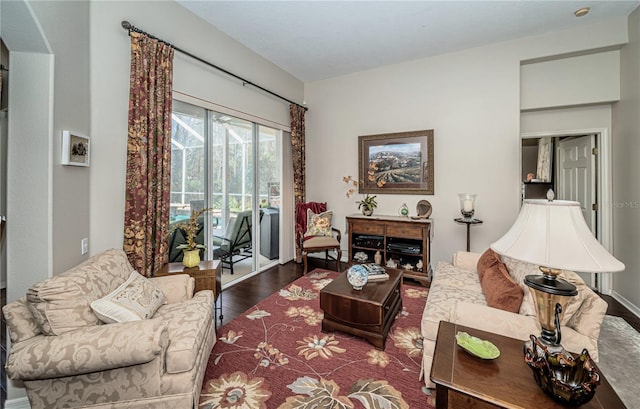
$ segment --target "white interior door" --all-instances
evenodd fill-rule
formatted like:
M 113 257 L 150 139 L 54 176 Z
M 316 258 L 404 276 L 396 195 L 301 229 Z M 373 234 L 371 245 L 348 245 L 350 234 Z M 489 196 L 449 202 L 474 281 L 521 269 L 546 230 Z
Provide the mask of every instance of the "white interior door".
M 557 190 L 556 195 L 557 199 L 576 201 L 580 203 L 583 215 L 587 224 L 595 236 L 598 237 L 597 226 L 597 210 L 593 207 L 596 203 L 596 165 L 594 152 L 595 146 L 595 135 L 582 136 L 563 139 L 558 143 L 556 168 L 558 172 L 556 182 Z M 582 278 L 593 287 L 596 283 L 593 274 L 581 273 Z

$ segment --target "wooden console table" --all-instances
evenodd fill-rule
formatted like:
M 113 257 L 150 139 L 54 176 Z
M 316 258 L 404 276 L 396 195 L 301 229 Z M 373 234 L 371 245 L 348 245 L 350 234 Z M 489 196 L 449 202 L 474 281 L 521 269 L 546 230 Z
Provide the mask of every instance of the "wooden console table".
M 376 252 L 380 252 L 382 266 L 387 266 L 388 260 L 393 260 L 404 277 L 414 279 L 427 286 L 430 284 L 431 271 L 430 260 L 430 248 L 432 229 L 432 219 L 414 219 L 404 216 L 394 216 L 380 215 L 366 216 L 358 214 L 347 216 L 348 240 L 348 255 L 350 264 L 359 262 L 372 263 Z M 366 261 L 361 261 L 355 258 L 356 253 L 363 253 L 367 255 Z
M 191 268 L 186 268 L 182 262 L 176 262 L 165 264 L 159 271 L 155 273 L 156 277 L 174 274 L 187 274 L 195 279 L 195 292 L 203 290 L 212 290 L 214 295 L 214 322 L 218 309 L 220 313 L 219 318 L 222 323 L 223 317 L 222 313 L 221 280 L 222 269 L 220 260 L 206 260 L 200 262 L 199 266 Z M 220 300 L 218 307 L 218 299 Z

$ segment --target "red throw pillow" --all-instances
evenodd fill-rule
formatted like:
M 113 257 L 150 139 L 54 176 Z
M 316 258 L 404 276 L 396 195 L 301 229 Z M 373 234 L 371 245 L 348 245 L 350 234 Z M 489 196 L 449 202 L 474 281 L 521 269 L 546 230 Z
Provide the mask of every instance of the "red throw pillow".
M 510 276 L 506 267 L 503 263 L 499 263 L 487 269 L 486 269 L 481 281 L 481 286 L 487 302 L 488 306 L 515 313 L 518 313 L 523 299 L 524 294 L 522 289 Z
M 496 265 L 501 262 L 498 254 L 494 252 L 490 247 L 484 252 L 478 260 L 477 265 L 477 270 L 479 277 L 480 282 L 482 282 L 484 273 L 487 269 Z

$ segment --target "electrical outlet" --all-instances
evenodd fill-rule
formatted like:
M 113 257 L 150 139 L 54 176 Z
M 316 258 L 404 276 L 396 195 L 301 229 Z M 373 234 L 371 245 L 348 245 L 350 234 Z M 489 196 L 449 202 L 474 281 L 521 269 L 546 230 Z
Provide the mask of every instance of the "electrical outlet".
M 81 255 L 84 255 L 88 253 L 89 249 L 89 239 L 87 238 L 85 238 L 81 240 Z

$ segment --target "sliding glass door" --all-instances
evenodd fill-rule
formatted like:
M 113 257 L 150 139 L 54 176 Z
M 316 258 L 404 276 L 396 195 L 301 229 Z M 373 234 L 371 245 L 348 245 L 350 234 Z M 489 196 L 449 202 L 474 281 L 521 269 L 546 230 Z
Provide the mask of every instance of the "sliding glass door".
M 234 276 L 244 276 L 276 262 L 279 257 L 279 193 L 281 174 L 281 131 L 243 119 L 208 110 L 178 101 L 174 101 L 172 167 L 172 224 L 188 218 L 191 213 L 205 206 L 212 209 L 205 218 L 205 232 L 202 239 L 207 246 L 206 259 L 223 258 L 224 273 L 229 273 L 233 267 Z

